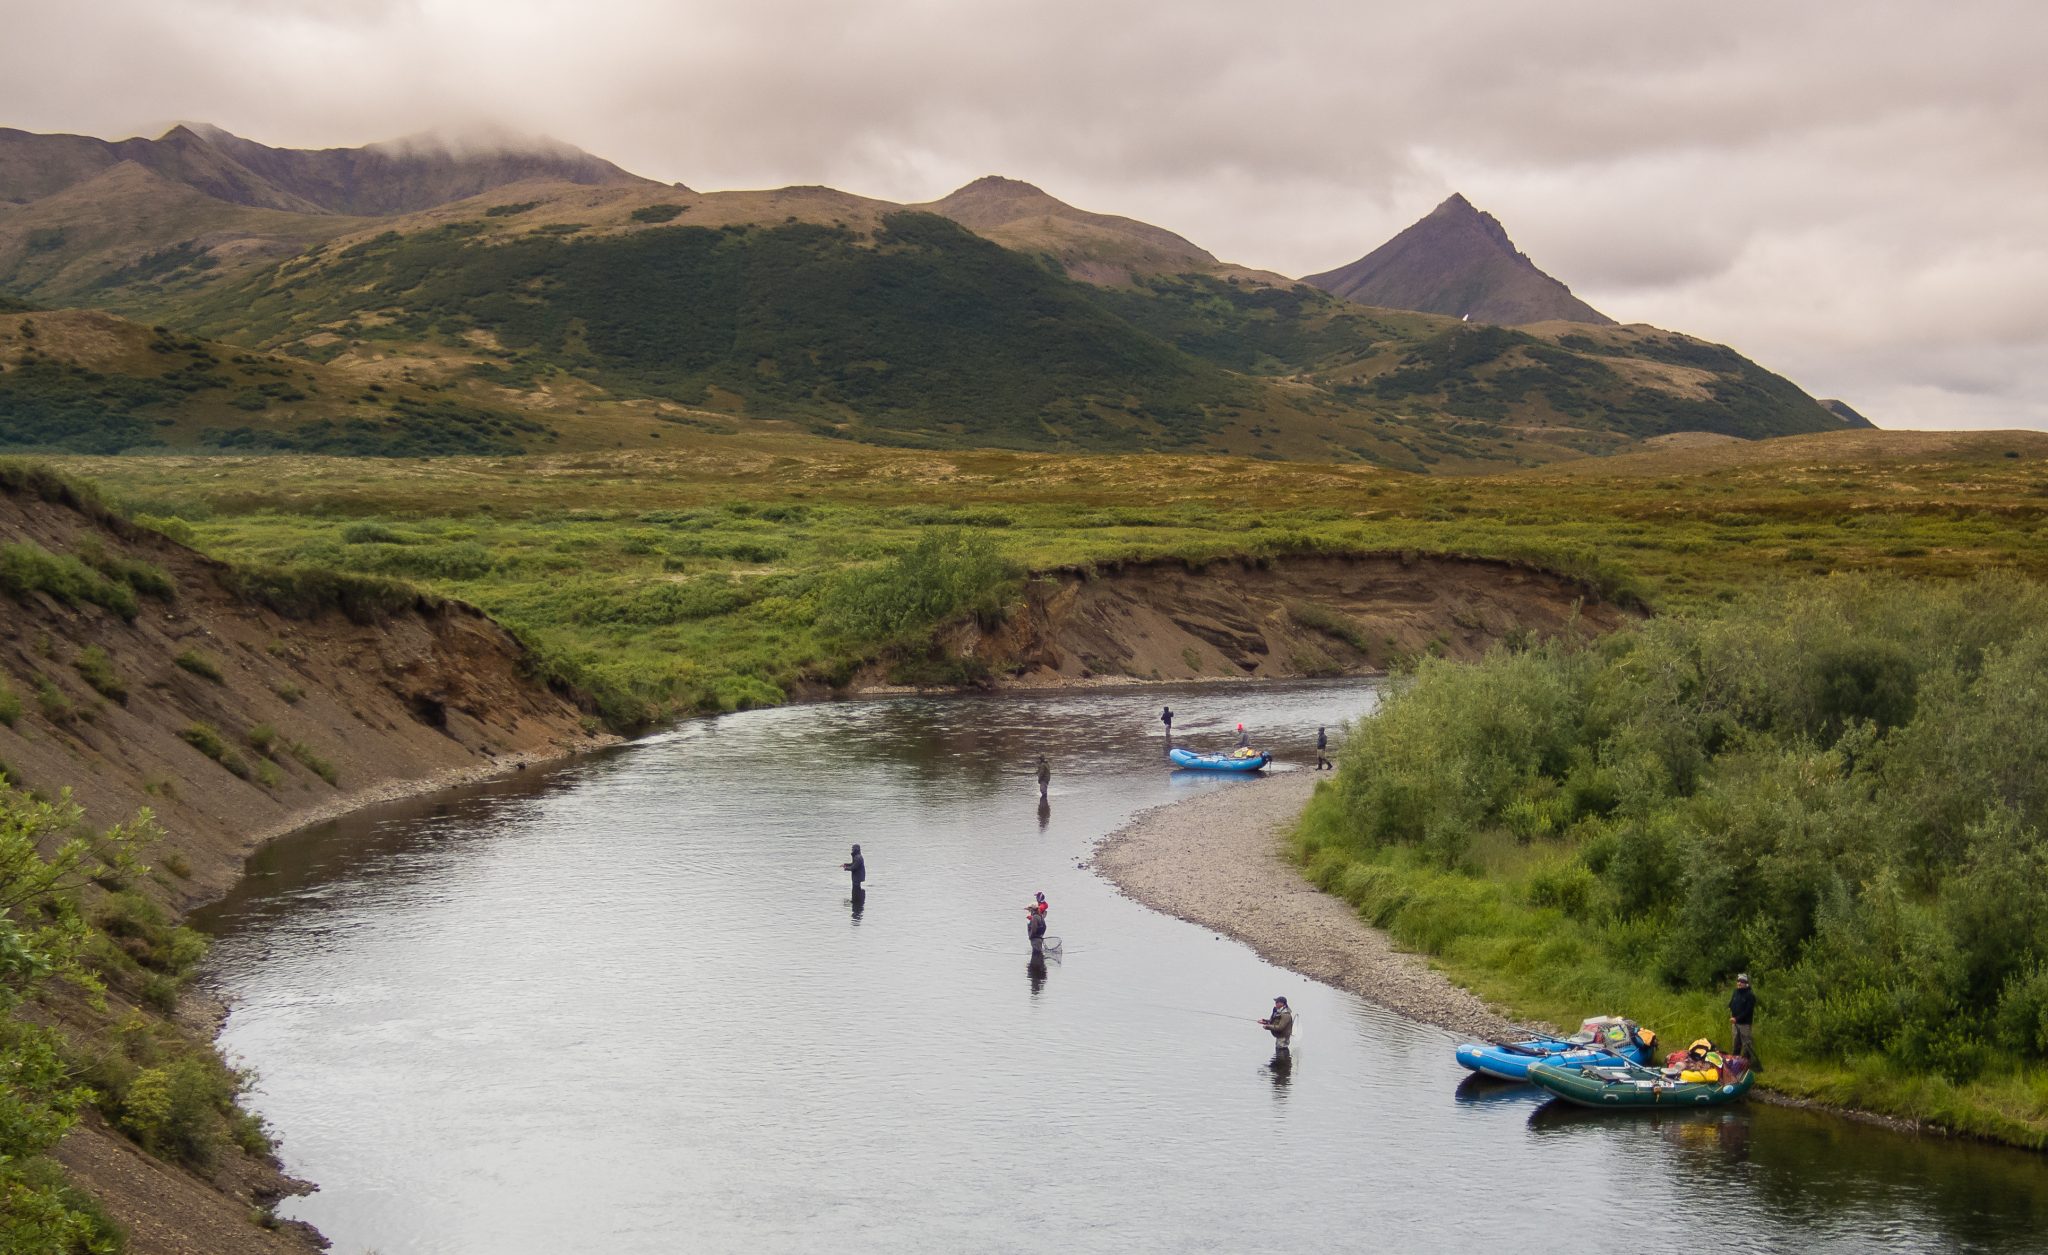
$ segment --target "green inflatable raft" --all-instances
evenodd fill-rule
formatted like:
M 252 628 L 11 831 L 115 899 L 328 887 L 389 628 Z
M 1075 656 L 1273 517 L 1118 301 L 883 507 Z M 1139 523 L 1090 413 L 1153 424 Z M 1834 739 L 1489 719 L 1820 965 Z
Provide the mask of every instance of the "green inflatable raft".
M 1593 1109 L 1670 1109 L 1720 1105 L 1739 1100 L 1754 1085 L 1755 1073 L 1732 1059 L 1720 1069 L 1720 1078 L 1712 1081 L 1684 1080 L 1658 1069 L 1628 1064 L 1609 1066 L 1589 1066 L 1575 1070 L 1539 1061 L 1529 1067 L 1528 1080 L 1569 1103 Z

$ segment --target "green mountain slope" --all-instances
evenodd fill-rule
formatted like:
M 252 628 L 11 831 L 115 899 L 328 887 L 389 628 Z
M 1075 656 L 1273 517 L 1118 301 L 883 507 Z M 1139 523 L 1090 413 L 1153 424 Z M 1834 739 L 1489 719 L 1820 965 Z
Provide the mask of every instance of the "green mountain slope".
M 476 402 L 434 385 L 367 382 L 315 364 L 196 339 L 161 327 L 147 327 L 98 311 L 10 312 L 0 309 L 0 451 L 56 451 L 101 454 L 181 448 L 393 456 L 517 453 L 553 447 L 555 430 L 529 416 Z
M 731 396 L 752 416 L 794 419 L 823 431 L 865 439 L 1038 448 L 1062 442 L 1118 447 L 1189 446 L 1215 426 L 1210 412 L 1238 401 L 1245 389 L 1224 370 L 1175 350 L 1091 302 L 1082 288 L 935 215 L 890 215 L 873 236 L 807 223 L 730 228 L 668 227 L 588 238 L 537 232 L 494 242 L 460 222 L 410 235 L 390 233 L 231 286 L 190 307 L 204 329 L 311 348 L 338 335 L 392 344 L 486 345 L 479 373 L 521 388 L 556 370 L 604 387 L 698 405 Z

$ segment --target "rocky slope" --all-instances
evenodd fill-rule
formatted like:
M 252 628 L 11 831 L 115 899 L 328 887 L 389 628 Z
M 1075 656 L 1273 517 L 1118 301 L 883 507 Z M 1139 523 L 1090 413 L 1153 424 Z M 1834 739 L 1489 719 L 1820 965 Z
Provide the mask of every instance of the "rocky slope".
M 0 767 L 14 784 L 52 798 L 69 788 L 95 827 L 125 822 L 147 808 L 166 835 L 145 857 L 153 870 L 137 888 L 175 909 L 215 896 L 240 874 L 244 857 L 268 837 L 373 800 L 599 744 L 575 700 L 532 679 L 521 645 L 477 610 L 376 583 L 236 571 L 112 515 L 71 484 L 17 464 L 0 462 Z M 71 1178 L 129 1230 L 135 1253 L 303 1250 L 303 1236 L 254 1224 L 260 1205 L 291 1187 L 272 1165 L 232 1150 L 206 1177 L 151 1157 L 96 1116 L 78 1125 L 58 1152 Z M 121 1017 L 142 1017 L 154 1033 L 177 1034 L 152 1006 L 131 1002 L 117 990 L 109 1012 L 59 1004 L 58 1017 L 89 1043 Z M 210 1024 L 186 1024 L 184 1051 L 203 1050 Z
M 1615 321 L 1574 297 L 1567 286 L 1541 271 L 1515 246 L 1495 217 L 1472 206 L 1462 195 L 1454 194 L 1421 220 L 1360 259 L 1333 270 L 1307 276 L 1302 281 L 1360 304 L 1448 315 L 1478 322 L 1514 326 L 1550 321 L 1610 325 Z

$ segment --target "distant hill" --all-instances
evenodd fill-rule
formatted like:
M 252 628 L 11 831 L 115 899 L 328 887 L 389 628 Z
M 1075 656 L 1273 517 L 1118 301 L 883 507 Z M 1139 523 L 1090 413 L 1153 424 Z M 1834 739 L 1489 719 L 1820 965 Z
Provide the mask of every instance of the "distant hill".
M 987 175 L 936 201 L 909 207 L 942 215 L 1005 247 L 1050 259 L 1069 277 L 1095 284 L 1120 285 L 1155 276 L 1193 273 L 1235 275 L 1288 287 L 1293 283 L 1280 276 L 1227 265 L 1193 243 L 1168 230 L 1125 217 L 1087 212 L 1062 202 L 1029 183 Z
M 1511 330 L 1485 320 L 1366 305 L 1278 275 L 1230 265 L 1171 230 L 1074 207 L 1029 184 L 990 176 L 924 206 L 904 206 L 815 186 L 708 194 L 638 179 L 575 150 L 418 142 L 311 153 L 266 148 L 205 127 L 183 127 L 158 141 L 107 142 L 72 136 L 0 136 L 0 191 L 30 200 L 0 206 L 0 299 L 35 305 L 39 342 L 0 350 L 0 445 L 107 451 L 168 446 L 381 454 L 636 447 L 765 424 L 872 443 L 941 448 L 1196 450 L 1445 470 L 1559 461 L 1686 431 L 1750 438 L 1839 428 L 1845 420 L 1734 351 L 1672 333 L 1550 318 Z M 1457 201 L 1431 216 L 1439 228 L 1478 223 L 1492 259 L 1549 285 L 1486 216 Z
M 509 183 L 540 179 L 587 185 L 647 183 L 606 161 L 552 140 L 500 135 L 466 140 L 429 134 L 355 148 L 308 150 L 272 148 L 209 126 L 178 125 L 157 138 L 108 141 L 77 135 L 42 135 L 0 127 L 0 202 L 30 203 L 86 182 L 127 161 L 219 201 L 256 208 L 360 216 L 408 213 L 467 198 Z
M 1482 323 L 1517 326 L 1549 321 L 1610 325 L 1615 321 L 1574 297 L 1567 286 L 1538 269 L 1512 242 L 1496 218 L 1473 207 L 1462 195 L 1454 194 L 1421 220 L 1360 259 L 1338 269 L 1306 276 L 1303 281 L 1339 296 L 1366 305 L 1442 314 Z

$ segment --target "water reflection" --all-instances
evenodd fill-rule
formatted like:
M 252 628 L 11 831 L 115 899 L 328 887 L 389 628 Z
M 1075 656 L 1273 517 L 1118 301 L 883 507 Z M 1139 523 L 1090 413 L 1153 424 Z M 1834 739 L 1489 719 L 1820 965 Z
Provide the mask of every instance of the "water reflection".
M 1276 1049 L 1273 1055 L 1263 1069 L 1269 1074 L 1275 1097 L 1284 1099 L 1292 1079 L 1295 1063 L 1292 1051 L 1287 1049 Z
M 287 1163 L 323 1187 L 283 1210 L 320 1225 L 344 1251 L 512 1255 L 587 1249 L 635 1255 L 701 1250 L 1034 1251 L 1054 1232 L 1063 1251 L 1325 1249 L 1359 1234 L 1417 1250 L 1546 1246 L 1672 1249 L 1711 1227 L 1748 1235 L 1737 1250 L 2038 1250 L 2048 1176 L 2039 1157 L 1925 1141 L 1758 1105 L 1678 1119 L 1531 1114 L 1532 1089 L 1459 1084 L 1449 1036 L 1270 967 L 1244 948 L 1138 908 L 1081 868 L 1094 838 L 1141 808 L 1245 781 L 1167 772 L 1157 691 L 853 703 L 752 713 L 677 729 L 622 752 L 336 823 L 269 848 L 240 892 L 208 915 L 220 936 L 208 971 L 235 1004 L 223 1043 L 259 1071 L 255 1103 L 283 1134 Z M 1368 688 L 1310 684 L 1174 690 L 1186 743 L 1222 749 L 1237 722 L 1268 729 L 1282 767 L 1311 768 L 1315 733 L 1370 708 Z M 1017 904 L 1042 886 L 1078 948 L 1052 992 L 1048 956 L 1026 963 L 1028 999 L 1015 999 Z M 1249 1014 L 1283 990 L 1310 1033 L 1315 1067 L 1276 1054 Z M 856 841 L 884 852 L 884 911 L 829 870 Z M 1026 810 L 1041 752 L 1058 764 L 1061 822 Z M 727 1008 L 744 1008 L 750 1049 L 734 1051 Z M 1030 1112 L 1031 1138 L 1003 1137 L 1018 1112 Z

